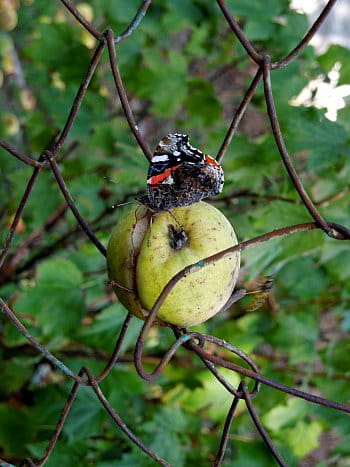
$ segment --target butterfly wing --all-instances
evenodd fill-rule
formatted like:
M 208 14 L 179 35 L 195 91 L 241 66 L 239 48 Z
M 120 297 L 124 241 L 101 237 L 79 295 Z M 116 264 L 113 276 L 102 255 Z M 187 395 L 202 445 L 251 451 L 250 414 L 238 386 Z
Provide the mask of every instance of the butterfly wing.
M 161 184 L 173 184 L 172 172 L 179 168 L 181 164 L 177 159 L 166 154 L 155 154 L 152 159 L 150 165 L 148 172 L 147 179 L 147 185 L 153 188 L 157 188 Z

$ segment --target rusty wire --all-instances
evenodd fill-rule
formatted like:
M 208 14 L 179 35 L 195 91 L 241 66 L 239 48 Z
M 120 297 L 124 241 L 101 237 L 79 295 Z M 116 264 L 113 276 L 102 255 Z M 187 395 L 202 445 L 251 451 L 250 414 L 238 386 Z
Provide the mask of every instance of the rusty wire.
M 185 268 L 173 277 L 164 288 L 144 324 L 136 344 L 134 360 L 137 372 L 144 379 L 150 381 L 159 376 L 179 348 L 183 347 L 197 355 L 211 372 L 234 398 L 227 416 L 214 465 L 221 466 L 225 454 L 230 430 L 238 402 L 243 399 L 253 422 L 276 462 L 282 466 L 287 465 L 277 450 L 263 426 L 251 400 L 258 395 L 259 386 L 263 384 L 313 403 L 350 413 L 350 406 L 333 401 L 287 386 L 263 376 L 252 359 L 238 348 L 216 337 L 172 327 L 176 340 L 161 359 L 153 372 L 149 374 L 143 369 L 142 356 L 144 342 L 162 304 L 177 282 L 184 277 L 234 252 L 238 252 L 281 236 L 318 229 L 337 240 L 350 240 L 350 232 L 347 227 L 327 221 L 320 215 L 316 207 L 306 192 L 294 167 L 283 140 L 275 107 L 270 77 L 271 70 L 277 70 L 291 63 L 309 43 L 337 0 L 330 0 L 304 37 L 286 57 L 272 63 L 268 54 L 259 54 L 248 40 L 223 0 L 216 1 L 231 29 L 257 67 L 257 72 L 233 116 L 229 128 L 217 155 L 218 162 L 222 160 L 260 81 L 263 80 L 266 104 L 271 126 L 283 163 L 302 202 L 313 218 L 313 222 L 281 228 L 238 244 Z M 152 0 L 144 0 L 125 31 L 116 36 L 111 29 L 101 33 L 81 14 L 70 0 L 59 0 L 73 16 L 98 42 L 73 103 L 64 127 L 54 142 L 44 149 L 38 160 L 20 152 L 7 142 L 0 140 L 0 145 L 6 152 L 34 169 L 16 212 L 0 255 L 0 267 L 2 267 L 10 249 L 21 216 L 43 167 L 49 165 L 68 206 L 75 217 L 80 227 L 102 255 L 106 256 L 106 250 L 81 214 L 70 193 L 56 161 L 57 156 L 63 147 L 74 123 L 87 90 L 105 48 L 107 48 L 114 81 L 126 119 L 135 138 L 147 159 L 151 158 L 152 153 L 147 142 L 137 126 L 119 70 L 115 46 L 125 40 L 134 32 L 150 6 Z M 111 356 L 103 371 L 95 377 L 88 368 L 83 368 L 77 374 L 51 353 L 29 332 L 6 302 L 0 298 L 0 306 L 3 312 L 18 330 L 39 353 L 75 382 L 44 454 L 40 460 L 25 459 L 24 465 L 43 466 L 54 449 L 80 386 L 91 386 L 97 398 L 116 424 L 135 444 L 158 464 L 166 466 L 170 464 L 145 445 L 126 425 L 109 403 L 98 385 L 109 373 L 118 360 L 122 344 L 132 317 L 129 312 L 126 317 Z M 227 368 L 253 380 L 255 386 L 249 391 L 243 378 L 236 390 L 220 373 L 218 367 Z M 233 363 L 207 351 L 204 346 L 207 342 L 234 354 L 247 363 L 250 369 Z

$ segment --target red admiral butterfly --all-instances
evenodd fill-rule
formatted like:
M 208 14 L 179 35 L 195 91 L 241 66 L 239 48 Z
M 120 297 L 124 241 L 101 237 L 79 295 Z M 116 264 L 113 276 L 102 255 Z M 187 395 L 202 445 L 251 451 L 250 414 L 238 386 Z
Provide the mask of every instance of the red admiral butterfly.
M 222 191 L 224 180 L 224 174 L 222 168 L 216 160 L 190 145 L 188 136 L 183 134 L 169 134 L 160 141 L 152 158 L 147 177 L 147 194 L 136 199 L 154 212 L 169 211 L 176 207 L 181 207 L 193 204 L 211 196 L 215 196 Z

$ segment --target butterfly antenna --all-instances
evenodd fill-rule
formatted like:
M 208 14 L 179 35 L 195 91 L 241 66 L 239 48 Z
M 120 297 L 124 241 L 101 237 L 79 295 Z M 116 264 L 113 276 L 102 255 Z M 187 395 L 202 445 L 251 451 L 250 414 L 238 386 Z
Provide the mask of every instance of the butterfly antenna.
M 135 200 L 131 200 L 133 201 L 130 201 L 114 205 L 111 206 L 112 208 L 113 209 L 123 206 L 134 203 L 135 202 L 137 201 Z

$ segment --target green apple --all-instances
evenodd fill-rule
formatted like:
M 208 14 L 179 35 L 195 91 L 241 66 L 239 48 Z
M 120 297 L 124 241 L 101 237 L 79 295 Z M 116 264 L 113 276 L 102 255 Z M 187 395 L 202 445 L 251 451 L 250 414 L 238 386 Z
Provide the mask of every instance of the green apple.
M 115 292 L 127 309 L 139 317 L 145 319 L 164 287 L 173 276 L 187 266 L 197 262 L 220 251 L 237 244 L 235 232 L 227 219 L 218 209 L 204 202 L 200 202 L 187 207 L 177 208 L 171 211 L 153 214 L 144 206 L 133 207 L 119 222 L 113 232 L 107 250 L 107 262 L 110 279 L 115 280 L 118 284 L 134 291 L 134 294 L 115 286 Z M 166 298 L 158 314 L 158 319 L 182 327 L 187 327 L 202 323 L 217 313 L 231 296 L 239 273 L 240 253 L 236 252 L 181 279 Z

